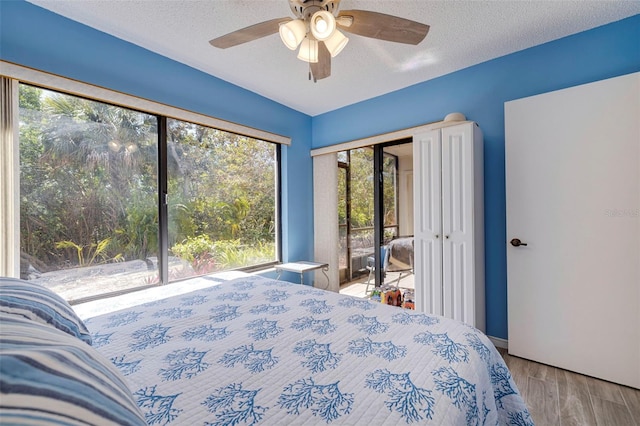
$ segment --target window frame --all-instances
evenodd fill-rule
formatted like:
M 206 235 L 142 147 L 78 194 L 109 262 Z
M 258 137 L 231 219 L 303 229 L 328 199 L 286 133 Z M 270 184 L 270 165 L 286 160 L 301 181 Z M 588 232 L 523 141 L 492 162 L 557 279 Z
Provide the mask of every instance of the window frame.
M 2 90 L 2 103 L 5 117 L 1 121 L 3 137 L 3 155 L 9 166 L 0 171 L 0 181 L 7 182 L 0 189 L 0 219 L 3 223 L 0 247 L 7 255 L 0 259 L 0 275 L 9 276 L 20 276 L 20 201 L 19 178 L 20 174 L 19 155 L 19 85 L 23 84 L 124 108 L 155 116 L 158 120 L 158 181 L 159 273 L 160 281 L 156 286 L 169 284 L 168 264 L 168 215 L 166 202 L 167 188 L 167 119 L 176 119 L 260 140 L 265 143 L 274 143 L 276 150 L 275 184 L 276 196 L 274 213 L 276 222 L 275 248 L 276 256 L 275 261 L 234 269 L 242 271 L 251 272 L 265 269 L 281 262 L 282 258 L 282 164 L 281 145 L 291 145 L 291 138 L 284 136 L 149 100 L 10 63 L 0 60 L 0 76 L 11 90 Z M 131 289 L 99 295 L 76 301 L 78 303 L 138 290 L 149 286 L 142 286 Z

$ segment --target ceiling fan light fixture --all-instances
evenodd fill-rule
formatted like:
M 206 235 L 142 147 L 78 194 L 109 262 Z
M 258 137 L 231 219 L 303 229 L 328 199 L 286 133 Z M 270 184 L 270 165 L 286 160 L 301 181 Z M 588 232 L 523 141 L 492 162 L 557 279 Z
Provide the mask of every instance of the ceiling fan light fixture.
M 310 22 L 310 26 L 311 32 L 316 39 L 322 41 L 326 40 L 333 35 L 336 29 L 336 22 L 335 18 L 332 13 L 325 10 L 321 10 L 314 13 L 311 18 Z
M 307 37 L 302 41 L 297 58 L 305 62 L 314 63 L 318 63 L 318 41 Z
M 296 19 L 280 25 L 279 29 L 279 33 L 282 40 L 285 45 L 291 50 L 295 50 L 300 44 L 304 38 L 306 34 L 306 26 L 304 22 L 300 19 Z
M 429 30 L 428 25 L 400 17 L 367 10 L 350 10 L 339 12 L 341 0 L 288 0 L 294 18 L 286 17 L 272 19 L 251 25 L 218 37 L 209 41 L 212 46 L 221 49 L 225 49 L 279 33 L 283 43 L 292 51 L 298 49 L 297 57 L 307 63 L 310 77 L 315 81 L 329 77 L 331 73 L 331 62 L 347 45 L 349 40 L 340 30 L 368 38 L 404 44 L 417 45 L 425 38 Z
M 326 40 L 324 42 L 332 57 L 337 56 L 344 48 L 347 44 L 349 40 L 343 33 L 338 30 L 336 30 L 332 36 Z

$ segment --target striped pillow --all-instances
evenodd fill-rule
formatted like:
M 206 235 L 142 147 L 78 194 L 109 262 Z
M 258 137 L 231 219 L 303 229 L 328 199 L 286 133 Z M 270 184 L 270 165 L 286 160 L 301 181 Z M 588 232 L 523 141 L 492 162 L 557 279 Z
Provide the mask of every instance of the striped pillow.
M 0 313 L 0 410 L 0 424 L 40 425 L 45 424 L 84 425 L 147 425 L 122 375 L 112 363 L 92 347 L 57 329 L 17 316 Z
M 49 289 L 37 283 L 13 278 L 0 277 L 0 312 L 16 314 L 32 320 L 48 324 L 82 340 L 89 344 L 92 343 L 91 336 L 84 323 L 76 314 L 69 304 L 61 297 Z

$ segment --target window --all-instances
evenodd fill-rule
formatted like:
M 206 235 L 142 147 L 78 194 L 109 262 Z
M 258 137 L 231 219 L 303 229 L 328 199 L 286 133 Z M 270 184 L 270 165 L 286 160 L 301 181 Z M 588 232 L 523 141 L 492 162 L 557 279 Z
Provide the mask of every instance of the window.
M 20 233 L 21 278 L 37 280 L 73 302 L 222 270 L 255 268 L 278 261 L 279 144 L 269 142 L 175 119 L 165 119 L 159 116 L 27 85 L 19 84 Z M 165 197 L 158 188 L 166 181 L 168 203 L 166 217 L 159 205 Z M 166 122 L 166 147 L 158 131 L 160 124 Z M 167 151 L 166 165 L 158 154 Z M 167 250 L 161 252 L 163 237 Z
M 171 256 L 169 263 L 169 280 L 224 270 L 250 267 L 277 261 L 276 233 L 277 177 L 277 145 L 235 134 L 177 120 L 168 120 L 167 152 L 168 166 L 168 182 L 169 248 Z
M 21 276 L 38 280 L 68 299 L 78 299 L 152 283 L 157 270 L 158 242 L 157 207 L 157 118 L 147 114 L 21 84 L 19 93 L 20 215 Z

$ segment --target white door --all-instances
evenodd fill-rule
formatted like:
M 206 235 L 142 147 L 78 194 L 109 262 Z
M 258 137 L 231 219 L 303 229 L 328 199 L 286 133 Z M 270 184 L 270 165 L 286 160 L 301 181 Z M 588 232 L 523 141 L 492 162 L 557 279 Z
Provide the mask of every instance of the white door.
M 416 310 L 441 315 L 443 314 L 442 297 L 442 234 L 441 199 L 441 130 L 435 130 L 417 135 L 413 137 L 414 209 L 414 268 L 416 287 Z
M 473 124 L 442 128 L 442 201 L 443 301 L 443 315 L 475 326 L 475 311 L 473 255 L 473 212 L 474 208 L 473 137 Z
M 505 103 L 509 353 L 514 355 L 630 386 L 640 387 L 640 73 Z M 514 246 L 508 242 L 517 238 L 527 245 Z

